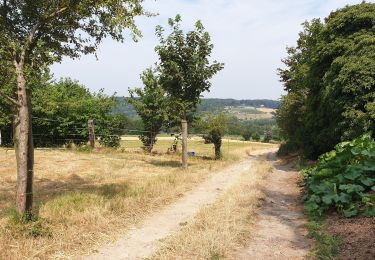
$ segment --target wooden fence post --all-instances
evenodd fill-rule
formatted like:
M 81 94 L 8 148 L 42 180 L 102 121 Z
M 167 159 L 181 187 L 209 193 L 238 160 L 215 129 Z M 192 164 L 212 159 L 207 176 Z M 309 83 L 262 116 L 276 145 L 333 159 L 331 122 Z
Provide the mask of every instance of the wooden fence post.
M 181 122 L 182 136 L 182 167 L 183 169 L 187 169 L 188 165 L 187 158 L 187 139 L 188 133 L 187 126 L 187 122 L 186 120 L 182 120 Z
M 93 120 L 88 120 L 88 127 L 89 139 L 91 148 L 95 148 L 95 137 L 94 124 Z

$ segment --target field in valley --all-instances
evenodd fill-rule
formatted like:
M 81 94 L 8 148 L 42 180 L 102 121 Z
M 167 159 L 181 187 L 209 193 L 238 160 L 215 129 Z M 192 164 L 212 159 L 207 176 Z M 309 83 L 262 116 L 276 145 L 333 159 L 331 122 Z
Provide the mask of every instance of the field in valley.
M 224 161 L 212 161 L 213 153 L 212 145 L 207 145 L 199 138 L 189 139 L 189 151 L 195 151 L 198 156 L 189 158 L 189 169 L 185 171 L 180 168 L 180 156 L 176 154 L 165 154 L 173 141 L 170 137 L 160 138 L 156 145 L 154 155 L 145 154 L 139 147 L 140 143 L 135 138 L 125 137 L 122 141 L 122 148 L 117 151 L 101 149 L 90 153 L 65 150 L 36 150 L 34 191 L 35 207 L 38 217 L 34 222 L 22 225 L 14 212 L 14 193 L 16 181 L 14 150 L 0 149 L 0 259 L 46 258 L 65 259 L 84 254 L 105 243 L 113 240 L 152 213 L 176 200 L 219 170 L 242 159 L 253 151 L 275 147 L 276 145 L 223 140 L 223 149 Z
M 244 120 L 253 120 L 270 119 L 274 118 L 274 114 L 276 111 L 276 109 L 269 108 L 263 107 L 258 108 L 252 107 L 243 107 L 239 106 L 241 107 L 226 107 L 225 110 L 228 113 L 235 116 L 239 119 Z

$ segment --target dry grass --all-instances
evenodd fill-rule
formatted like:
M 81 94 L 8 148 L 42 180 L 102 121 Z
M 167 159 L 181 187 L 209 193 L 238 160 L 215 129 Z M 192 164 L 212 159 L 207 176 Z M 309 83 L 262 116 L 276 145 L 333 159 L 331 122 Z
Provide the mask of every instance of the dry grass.
M 0 259 L 71 259 L 88 252 L 109 241 L 113 240 L 132 226 L 136 225 L 149 214 L 174 201 L 187 191 L 206 179 L 216 171 L 242 158 L 247 152 L 271 147 L 269 145 L 238 142 L 228 142 L 227 150 L 223 147 L 225 160 L 221 161 L 210 160 L 202 156 L 211 156 L 213 152 L 210 145 L 205 145 L 200 141 L 190 140 L 190 149 L 198 152 L 202 157 L 190 158 L 188 171 L 180 170 L 179 156 L 162 154 L 170 144 L 170 140 L 164 141 L 160 140 L 156 148 L 158 154 L 152 155 L 147 155 L 133 148 L 130 153 L 126 147 L 125 152 L 98 151 L 91 153 L 82 153 L 70 151 L 46 150 L 36 150 L 35 181 L 35 211 L 40 218 L 36 222 L 21 225 L 11 210 L 14 206 L 14 193 L 16 180 L 14 151 L 0 149 Z
M 230 258 L 230 253 L 237 247 L 242 244 L 249 237 L 254 219 L 254 213 L 259 204 L 259 199 L 263 196 L 262 191 L 262 187 L 268 174 L 272 168 L 268 162 L 264 161 L 259 161 L 254 166 L 250 172 L 244 172 L 236 184 L 229 189 L 213 204 L 201 210 L 195 218 L 193 222 L 189 224 L 176 234 L 168 238 L 162 242 L 161 247 L 152 259 L 217 259 Z

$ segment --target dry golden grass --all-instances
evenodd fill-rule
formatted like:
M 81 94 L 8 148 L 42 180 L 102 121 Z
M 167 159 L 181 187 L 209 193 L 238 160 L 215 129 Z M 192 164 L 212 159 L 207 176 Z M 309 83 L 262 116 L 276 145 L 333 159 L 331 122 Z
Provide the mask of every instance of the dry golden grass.
M 239 142 L 229 142 L 227 150 L 223 147 L 224 161 L 216 161 L 201 157 L 190 158 L 187 172 L 180 169 L 179 156 L 162 154 L 170 144 L 170 140 L 164 141 L 160 140 L 156 148 L 157 154 L 147 155 L 133 147 L 130 153 L 127 147 L 124 152 L 103 150 L 90 153 L 54 150 L 36 150 L 34 187 L 35 207 L 39 220 L 26 224 L 20 224 L 12 210 L 14 206 L 14 193 L 16 180 L 14 151 L 0 149 L 0 259 L 70 259 L 90 251 L 109 241 L 112 241 L 130 227 L 137 224 L 149 214 L 174 201 L 218 170 L 240 159 L 247 152 L 271 147 L 270 145 Z M 202 141 L 190 140 L 190 149 L 202 156 L 212 156 L 213 151 L 210 145 L 204 145 Z
M 254 213 L 259 204 L 259 199 L 263 196 L 262 187 L 268 174 L 272 168 L 269 163 L 264 160 L 256 163 L 250 172 L 244 172 L 236 184 L 229 189 L 213 204 L 201 210 L 195 218 L 193 222 L 184 227 L 181 231 L 162 242 L 160 248 L 151 259 L 217 259 L 230 258 L 231 252 L 244 242 L 250 235 L 254 218 Z

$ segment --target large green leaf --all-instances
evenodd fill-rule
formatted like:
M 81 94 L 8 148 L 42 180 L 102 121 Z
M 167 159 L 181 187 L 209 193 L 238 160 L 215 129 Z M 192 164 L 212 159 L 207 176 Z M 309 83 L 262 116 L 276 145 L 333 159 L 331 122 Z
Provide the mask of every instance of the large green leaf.
M 370 217 L 375 217 L 375 205 L 371 206 L 370 206 L 365 209 L 364 214 L 365 216 Z
M 345 191 L 349 193 L 359 193 L 364 191 L 365 189 L 360 185 L 352 184 L 348 184 L 346 185 L 340 185 L 339 188 L 340 190 Z
M 349 218 L 352 217 L 356 216 L 358 213 L 358 211 L 354 206 L 346 210 L 343 210 L 343 212 L 344 216 Z
M 358 167 L 351 167 L 347 169 L 344 174 L 344 177 L 350 180 L 354 180 L 359 177 L 361 176 L 362 172 Z
M 374 178 L 364 177 L 366 178 L 362 178 L 360 179 L 361 183 L 369 187 L 373 186 L 375 184 L 375 180 Z

